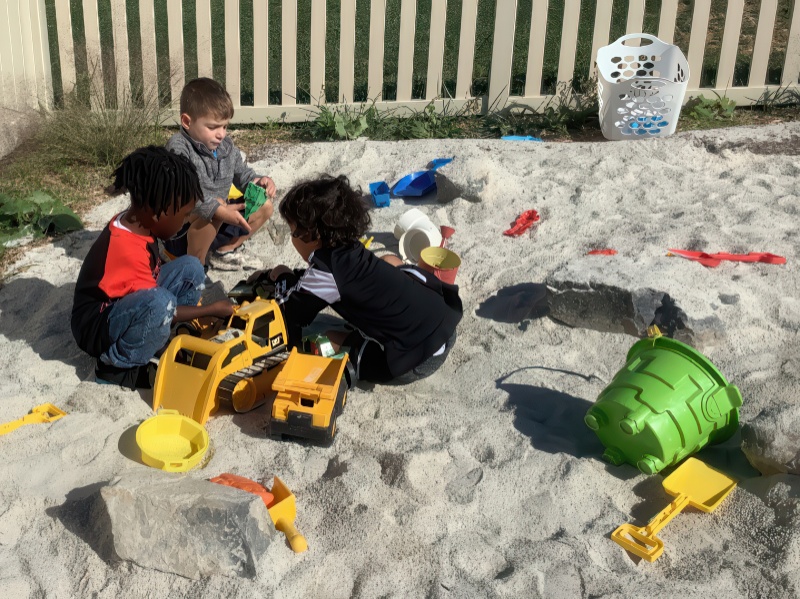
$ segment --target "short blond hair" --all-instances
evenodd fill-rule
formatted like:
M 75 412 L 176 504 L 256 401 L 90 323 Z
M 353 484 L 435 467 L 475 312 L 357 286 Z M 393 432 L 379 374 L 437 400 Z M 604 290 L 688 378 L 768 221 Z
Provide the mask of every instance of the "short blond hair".
M 225 120 L 232 119 L 234 112 L 233 104 L 229 94 L 221 84 L 210 78 L 203 77 L 189 81 L 183 88 L 180 99 L 180 113 L 187 114 L 193 119 L 209 116 Z

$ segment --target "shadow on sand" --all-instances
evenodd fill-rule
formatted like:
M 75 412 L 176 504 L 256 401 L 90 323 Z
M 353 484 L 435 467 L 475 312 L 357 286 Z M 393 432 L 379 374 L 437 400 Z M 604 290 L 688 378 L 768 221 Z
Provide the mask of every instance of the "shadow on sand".
M 85 380 L 91 370 L 92 361 L 77 347 L 71 332 L 70 321 L 74 290 L 74 283 L 57 286 L 38 278 L 14 278 L 3 285 L 0 289 L 0 311 L 3 315 L 0 321 L 0 333 L 10 340 L 23 340 L 44 360 L 58 360 L 73 367 L 81 380 Z
M 61 505 L 45 509 L 47 515 L 60 521 L 66 529 L 87 543 L 100 558 L 107 562 L 118 560 L 114 547 L 111 523 L 107 509 L 100 495 L 100 489 L 107 484 L 106 480 L 74 489 L 67 495 L 65 502 Z
M 506 382 L 517 370 L 497 380 L 496 385 L 508 394 L 508 406 L 514 410 L 514 426 L 522 433 L 529 437 L 533 446 L 538 449 L 550 453 L 564 452 L 580 458 L 585 457 L 599 457 L 603 451 L 603 447 L 596 435 L 583 423 L 583 418 L 592 403 L 584 399 L 543 387 Z M 569 371 L 563 373 L 579 376 L 587 380 L 592 377 Z
M 477 316 L 503 323 L 518 323 L 522 324 L 526 321 L 535 320 L 546 316 L 550 310 L 547 301 L 547 289 L 544 283 L 522 283 L 500 289 L 497 293 L 484 301 L 475 311 Z

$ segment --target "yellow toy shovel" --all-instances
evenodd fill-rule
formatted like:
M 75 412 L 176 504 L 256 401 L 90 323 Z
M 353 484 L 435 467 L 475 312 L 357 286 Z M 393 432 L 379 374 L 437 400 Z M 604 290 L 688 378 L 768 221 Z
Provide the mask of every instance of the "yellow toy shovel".
M 32 408 L 31 413 L 19 419 L 0 425 L 0 436 L 4 435 L 11 432 L 24 425 L 39 423 L 48 423 L 57 420 L 66 415 L 66 413 L 50 403 L 46 403 Z
M 611 534 L 611 538 L 626 550 L 650 562 L 655 561 L 663 552 L 665 543 L 655 535 L 688 505 L 705 512 L 710 512 L 717 508 L 737 484 L 736 480 L 694 458 L 689 458 L 671 474 L 663 480 L 663 486 L 668 493 L 676 498 L 644 527 L 638 527 L 628 523 L 621 525 Z
M 274 496 L 274 501 L 268 509 L 276 529 L 285 534 L 292 550 L 297 553 L 305 552 L 308 547 L 305 537 L 301 535 L 294 525 L 294 521 L 296 516 L 296 508 L 295 497 L 282 481 L 275 475 L 271 492 Z

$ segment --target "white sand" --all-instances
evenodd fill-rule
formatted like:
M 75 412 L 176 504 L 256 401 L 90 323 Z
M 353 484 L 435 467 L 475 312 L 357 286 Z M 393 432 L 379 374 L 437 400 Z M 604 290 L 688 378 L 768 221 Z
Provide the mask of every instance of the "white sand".
M 475 314 L 485 301 L 511 285 L 542 282 L 548 274 L 599 247 L 616 247 L 619 256 L 595 258 L 598 272 L 613 261 L 629 261 L 661 276 L 680 304 L 681 288 L 706 298 L 706 307 L 724 323 L 725 337 L 705 352 L 744 395 L 743 422 L 769 405 L 799 401 L 800 384 L 798 248 L 800 244 L 800 124 L 688 134 L 646 143 L 546 144 L 487 141 L 357 142 L 270 148 L 256 167 L 273 176 L 281 190 L 318 172 L 345 173 L 358 185 L 384 179 L 390 182 L 440 156 L 458 156 L 442 173 L 479 201 L 421 202 L 435 222 L 456 227 L 452 247 L 464 259 L 458 278 L 465 307 L 457 345 L 440 372 L 410 386 L 353 390 L 330 449 L 262 438 L 263 413 L 217 415 L 207 425 L 215 453 L 205 468 L 188 475 L 206 478 L 228 471 L 268 482 L 277 473 L 298 496 L 298 527 L 311 549 L 298 557 L 281 541 L 273 543 L 256 581 L 215 577 L 197 582 L 124 562 L 105 562 L 108 542 L 96 528 L 87 498 L 115 475 L 145 467 L 123 456 L 135 426 L 150 414 L 150 395 L 93 384 L 92 362 L 75 347 L 68 327 L 73 289 L 81 261 L 97 233 L 124 200 L 112 200 L 89 216 L 88 229 L 30 251 L 9 269 L 0 293 L 0 392 L 3 422 L 23 415 L 34 405 L 50 401 L 70 413 L 56 424 L 28 426 L 0 439 L 0 585 L 4 597 L 565 597 L 787 597 L 800 595 L 797 483 L 776 512 L 749 489 L 738 488 L 715 513 L 685 512 L 662 531 L 666 554 L 653 564 L 631 559 L 608 536 L 622 522 L 644 523 L 669 502 L 657 476 L 646 477 L 630 466 L 610 467 L 598 459 L 603 448 L 582 422 L 582 415 L 622 364 L 633 337 L 565 327 L 547 319 L 508 323 L 508 311 L 494 310 L 494 319 Z M 788 257 L 785 266 L 724 263 L 715 270 L 664 255 L 669 247 L 725 251 L 767 251 Z M 393 200 L 390 208 L 373 211 L 375 242 L 397 249 L 391 230 L 402 212 L 420 202 Z M 700 456 L 741 476 L 753 476 L 734 440 Z M 265 231 L 251 244 L 268 265 L 300 262 L 287 240 L 277 248 Z M 788 147 L 793 138 L 794 155 L 757 155 L 739 147 L 710 153 L 706 146 L 762 140 Z M 530 207 L 544 214 L 536 235 L 513 239 L 501 235 L 518 214 Z M 239 278 L 236 273 L 211 273 L 229 286 Z M 738 294 L 738 303 L 724 304 L 718 294 Z

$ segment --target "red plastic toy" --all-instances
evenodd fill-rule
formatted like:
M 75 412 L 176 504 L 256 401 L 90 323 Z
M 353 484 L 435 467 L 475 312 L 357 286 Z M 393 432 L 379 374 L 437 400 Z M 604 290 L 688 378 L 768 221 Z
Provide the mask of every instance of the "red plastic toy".
M 209 479 L 211 482 L 239 489 L 258 496 L 262 499 L 266 507 L 269 508 L 274 504 L 274 495 L 270 492 L 262 485 L 250 479 L 237 475 L 229 473 L 224 473 L 216 477 Z
M 514 237 L 520 236 L 541 219 L 536 210 L 527 210 L 517 217 L 512 227 L 504 232 L 504 235 Z
M 723 261 L 747 262 L 751 263 L 758 262 L 769 264 L 780 265 L 786 263 L 786 258 L 781 256 L 763 252 L 759 253 L 753 252 L 746 254 L 740 254 L 720 253 L 710 254 L 705 252 L 674 249 L 668 249 L 668 255 L 675 255 L 696 261 L 707 267 L 716 267 Z
M 596 249 L 588 252 L 587 255 L 615 255 L 619 252 L 613 249 Z

